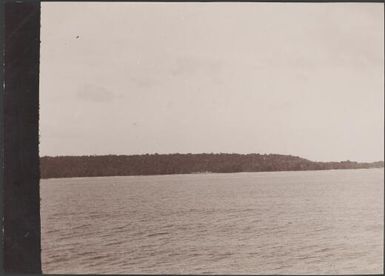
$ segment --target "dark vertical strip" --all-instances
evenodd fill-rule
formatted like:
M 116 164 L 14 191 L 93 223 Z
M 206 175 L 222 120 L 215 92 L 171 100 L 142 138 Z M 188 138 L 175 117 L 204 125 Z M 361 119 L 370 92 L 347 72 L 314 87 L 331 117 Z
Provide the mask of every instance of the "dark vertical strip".
M 5 50 L 4 25 L 4 6 L 3 2 L 0 6 L 0 41 L 1 45 L 0 47 L 1 51 L 0 60 L 1 67 L 0 82 L 0 92 L 1 90 L 0 97 L 0 229 L 2 230 L 4 225 L 3 224 L 3 212 L 4 204 L 3 206 L 4 198 L 3 194 L 4 188 L 4 170 L 3 166 L 4 162 L 4 111 L 3 107 L 4 107 L 3 100 L 4 90 L 3 86 L 4 80 L 4 54 Z M 4 272 L 4 238 L 3 231 L 1 231 L 0 260 L 0 274 Z
M 27 3 L 5 3 L 5 84 L 4 105 L 4 214 L 4 268 L 6 272 L 35 273 L 41 273 L 40 240 L 40 209 L 39 182 L 39 154 L 38 150 L 39 136 L 38 128 L 39 96 L 39 58 L 40 36 L 40 2 L 31 2 Z

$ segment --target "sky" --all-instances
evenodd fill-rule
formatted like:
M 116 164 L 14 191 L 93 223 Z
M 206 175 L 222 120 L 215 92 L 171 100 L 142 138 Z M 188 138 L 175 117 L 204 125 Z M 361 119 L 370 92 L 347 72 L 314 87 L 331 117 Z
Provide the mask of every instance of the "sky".
M 384 159 L 384 5 L 380 3 L 117 3 L 59 3 L 43 2 L 41 12 L 40 109 L 40 156 L 166 153 L 266 153 L 289 154 L 317 161 L 376 161 Z

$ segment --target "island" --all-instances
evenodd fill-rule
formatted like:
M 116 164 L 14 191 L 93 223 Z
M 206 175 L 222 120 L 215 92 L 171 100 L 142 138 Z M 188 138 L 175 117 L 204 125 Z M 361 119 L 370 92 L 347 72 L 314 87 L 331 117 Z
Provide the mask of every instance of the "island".
M 362 162 L 347 161 L 335 162 L 317 162 L 305 159 L 297 156 L 274 154 L 250 154 L 220 153 L 182 154 L 178 153 L 172 154 L 154 154 L 132 155 L 104 155 L 82 156 L 57 156 L 53 157 L 45 156 L 40 158 L 40 178 L 49 178 L 84 177 L 111 176 L 152 175 L 179 174 L 208 173 L 262 172 L 277 171 L 294 171 L 317 170 L 346 169 L 357 169 L 384 168 L 384 161 L 366 163 Z

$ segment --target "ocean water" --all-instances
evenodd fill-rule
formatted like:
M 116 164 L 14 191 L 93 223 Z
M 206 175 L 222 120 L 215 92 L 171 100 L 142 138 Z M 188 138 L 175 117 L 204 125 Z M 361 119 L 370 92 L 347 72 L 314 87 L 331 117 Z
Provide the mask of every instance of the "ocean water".
M 219 174 L 110 177 L 51 179 L 41 181 L 42 264 L 44 273 L 175 274 L 342 274 L 383 273 L 384 231 L 384 169 L 379 169 L 345 170 Z

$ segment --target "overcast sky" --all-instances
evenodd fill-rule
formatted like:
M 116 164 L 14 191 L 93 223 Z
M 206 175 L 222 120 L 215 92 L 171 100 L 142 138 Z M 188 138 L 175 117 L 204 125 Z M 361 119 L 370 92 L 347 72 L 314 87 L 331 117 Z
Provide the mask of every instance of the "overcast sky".
M 66 155 L 219 152 L 292 154 L 313 160 L 328 161 L 352 160 L 363 161 L 383 160 L 384 142 L 384 4 L 247 3 L 54 3 L 42 2 L 40 92 L 40 156 Z

